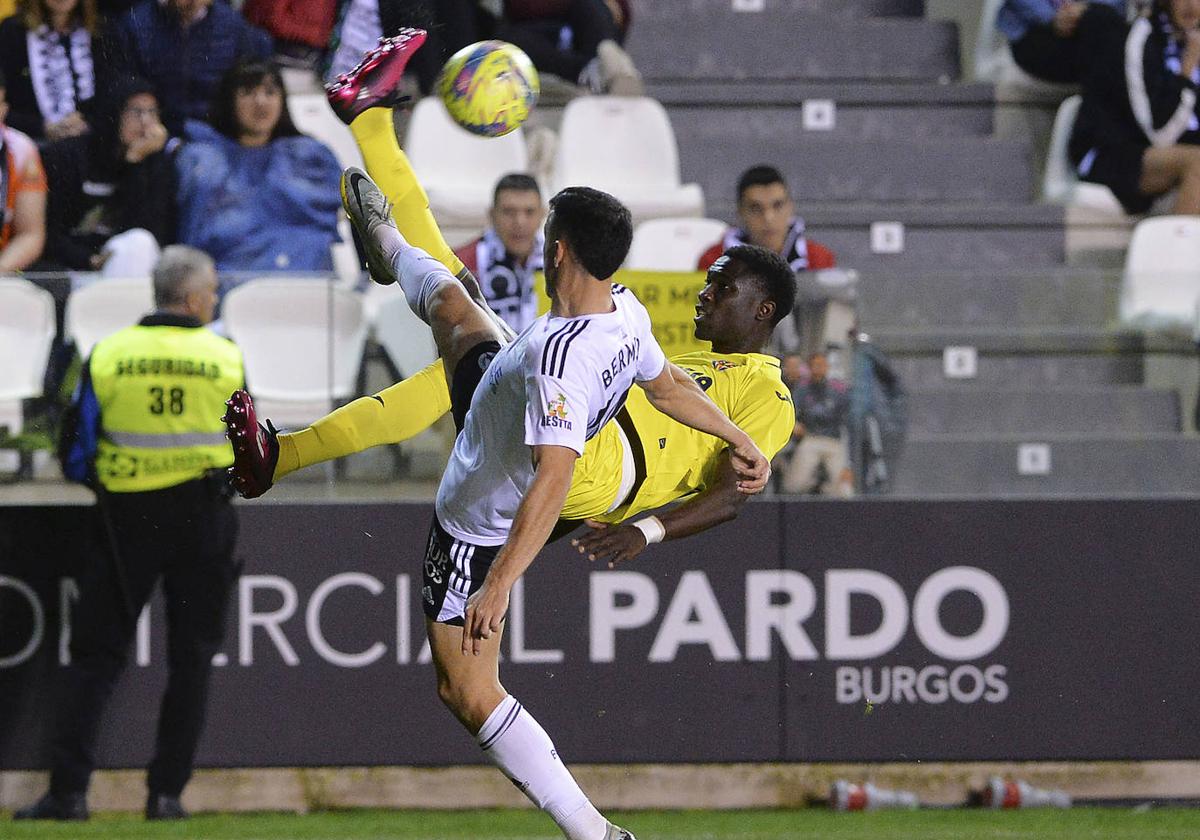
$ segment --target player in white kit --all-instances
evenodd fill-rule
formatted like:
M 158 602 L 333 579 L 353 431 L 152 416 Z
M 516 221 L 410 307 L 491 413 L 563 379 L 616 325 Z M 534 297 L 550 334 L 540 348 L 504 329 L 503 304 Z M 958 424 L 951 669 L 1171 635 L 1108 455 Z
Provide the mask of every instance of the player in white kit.
M 553 198 L 545 225 L 545 275 L 552 308 L 506 346 L 500 329 L 441 263 L 405 241 L 395 226 L 383 195 L 363 171 L 349 168 L 342 177 L 343 203 L 365 246 L 372 278 L 383 284 L 399 283 L 414 312 L 431 326 L 451 384 L 452 411 L 459 433 L 439 490 L 424 563 L 423 600 L 440 697 L 500 769 L 573 840 L 633 840 L 632 834 L 609 823 L 582 793 L 539 723 L 503 688 L 498 678 L 499 645 L 511 588 L 548 539 L 562 509 L 576 461 L 588 440 L 620 410 L 631 384 L 639 384 L 657 409 L 685 424 L 725 439 L 743 492 L 757 493 L 765 486 L 770 466 L 752 440 L 723 415 L 686 374 L 667 362 L 651 331 L 648 313 L 632 293 L 609 280 L 626 257 L 632 234 L 630 214 L 613 196 L 584 187 L 567 188 Z

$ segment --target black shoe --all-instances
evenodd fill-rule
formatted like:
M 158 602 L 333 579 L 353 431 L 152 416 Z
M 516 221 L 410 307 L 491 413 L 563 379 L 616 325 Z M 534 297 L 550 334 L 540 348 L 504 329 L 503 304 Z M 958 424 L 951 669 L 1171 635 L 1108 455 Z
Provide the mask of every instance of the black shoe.
M 148 820 L 179 820 L 188 818 L 189 814 L 182 805 L 179 797 L 152 793 L 148 797 L 144 816 Z
M 90 818 L 85 794 L 59 794 L 47 793 L 35 803 L 13 813 L 13 820 L 47 820 L 70 821 L 85 821 Z

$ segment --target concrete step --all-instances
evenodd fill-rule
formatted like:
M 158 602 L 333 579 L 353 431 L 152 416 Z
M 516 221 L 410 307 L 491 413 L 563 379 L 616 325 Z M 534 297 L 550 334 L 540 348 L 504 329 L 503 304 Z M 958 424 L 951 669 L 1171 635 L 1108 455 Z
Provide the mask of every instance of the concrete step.
M 795 197 L 802 202 L 856 202 L 937 204 L 976 203 L 1026 204 L 1034 199 L 1029 147 L 1024 141 L 971 137 L 908 139 L 886 142 L 818 137 L 800 130 L 765 134 L 752 133 L 737 123 L 709 120 L 693 134 L 676 131 L 680 149 L 680 164 L 684 181 L 700 183 L 706 195 L 735 202 L 737 177 L 748 167 L 765 162 L 774 163 L 787 178 Z
M 728 137 L 730 125 L 737 125 L 737 138 L 744 140 L 773 140 L 780 137 L 839 138 L 851 140 L 892 141 L 905 139 L 951 137 L 987 137 L 993 130 L 991 106 L 958 106 L 860 105 L 834 100 L 826 100 L 834 103 L 834 122 L 831 128 L 806 128 L 803 99 L 789 104 L 753 105 L 749 106 L 671 105 L 667 109 L 675 132 L 681 144 L 709 135 Z M 821 97 L 807 97 L 811 101 L 819 101 Z
M 1130 435 L 1179 433 L 1181 419 L 1178 393 L 1172 390 L 1143 388 L 1137 386 L 1075 387 L 1051 390 L 1005 389 L 949 389 L 912 391 L 909 403 L 909 428 L 912 435 L 981 435 L 1039 434 Z
M 1110 272 L 1053 269 L 1035 270 L 1011 275 L 997 272 L 917 273 L 864 272 L 860 282 L 859 312 L 863 322 L 875 329 L 968 327 L 993 325 L 1007 328 L 1042 325 L 1054 327 L 1104 327 L 1116 318 L 1120 277 Z
M 640 3 L 626 46 L 647 81 L 684 80 L 797 79 L 877 80 L 884 81 L 957 79 L 959 72 L 959 46 L 957 28 L 953 22 L 898 18 L 856 18 L 848 15 L 795 11 L 773 3 L 760 13 L 733 12 L 731 5 L 708 0 Z M 695 21 L 695 25 L 679 26 L 681 20 Z
M 1095 496 L 1200 495 L 1200 439 L 1171 435 L 1120 436 L 1040 435 L 1009 435 L 999 439 L 983 439 L 975 437 L 935 438 L 910 437 L 895 473 L 894 495 L 945 496 Z M 1044 475 L 1022 475 L 1018 468 L 1019 449 L 1023 444 L 1043 444 L 1048 447 L 1049 471 Z
M 917 390 L 939 389 L 972 390 L 978 388 L 1035 388 L 1039 389 L 1120 384 L 1134 385 L 1144 382 L 1145 371 L 1144 358 L 1139 354 L 1068 355 L 1061 354 L 1029 355 L 1007 355 L 979 354 L 976 375 L 969 379 L 946 378 L 943 356 L 938 355 L 892 356 L 891 361 L 906 388 Z
M 1063 212 L 1061 207 L 1035 204 L 1013 205 L 977 203 L 932 205 L 853 202 L 808 202 L 795 190 L 798 211 L 806 220 L 809 236 L 834 249 L 840 265 L 872 273 L 900 272 L 910 276 L 916 271 L 1022 271 L 1061 266 L 1065 257 Z M 902 225 L 903 242 L 898 252 L 878 253 L 873 247 L 871 231 L 876 222 L 893 222 Z M 707 215 L 732 222 L 737 219 L 735 202 L 707 193 Z
M 863 327 L 886 352 L 893 355 L 927 355 L 940 357 L 946 347 L 973 347 L 981 354 L 995 355 L 1130 354 L 1150 353 L 1195 358 L 1196 347 L 1189 335 L 1162 333 L 1141 333 L 1118 327 L 1105 328 L 1044 326 L 984 327 L 957 327 L 953 326 L 905 329 L 884 327 L 875 328 L 864 320 Z
M 654 5 L 669 9 L 673 7 L 684 13 L 701 9 L 706 12 L 730 10 L 740 1 L 742 7 L 761 8 L 759 12 L 742 12 L 748 15 L 757 14 L 767 16 L 800 13 L 817 13 L 855 18 L 870 17 L 922 17 L 925 13 L 925 0 L 760 0 L 756 3 L 752 0 L 698 0 L 653 0 Z M 635 11 L 639 17 L 642 12 L 640 7 Z

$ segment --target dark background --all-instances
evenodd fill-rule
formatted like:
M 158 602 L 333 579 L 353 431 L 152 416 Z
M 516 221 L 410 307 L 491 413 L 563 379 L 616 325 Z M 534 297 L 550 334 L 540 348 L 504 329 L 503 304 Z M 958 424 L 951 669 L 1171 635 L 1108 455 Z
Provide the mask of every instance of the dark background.
M 646 627 L 617 632 L 614 662 L 590 662 L 593 612 L 588 595 L 608 572 L 592 568 L 563 542 L 545 551 L 527 575 L 524 591 L 524 650 L 561 650 L 563 662 L 512 662 L 513 621 L 507 631 L 501 680 L 546 727 L 569 762 L 636 762 L 1137 759 L 1193 758 L 1200 755 L 1198 633 L 1200 516 L 1191 501 L 813 502 L 760 501 L 749 505 L 738 520 L 701 536 L 653 547 L 619 575 L 646 575 L 658 587 L 658 612 Z M 282 606 L 282 595 L 262 585 L 265 575 L 288 580 L 298 595 L 294 614 L 280 626 L 300 662 L 290 666 L 261 627 L 249 634 L 253 664 L 239 663 L 245 627 L 234 604 L 224 652 L 229 663 L 215 669 L 209 723 L 198 758 L 201 766 L 479 764 L 479 749 L 436 700 L 432 665 L 416 662 L 424 637 L 420 598 L 420 564 L 431 506 L 242 504 L 243 601 L 260 614 Z M 837 703 L 836 668 L 960 666 L 928 652 L 911 625 L 897 648 L 871 661 L 828 661 L 825 657 L 825 577 L 828 569 L 874 569 L 899 583 L 910 606 L 918 588 L 931 574 L 953 565 L 982 568 L 1002 583 L 1011 609 L 1007 636 L 974 666 L 1004 665 L 1009 697 L 1000 703 Z M 0 769 L 43 768 L 59 645 L 60 577 L 74 575 L 95 549 L 90 508 L 0 507 L 0 659 L 14 656 L 30 639 L 33 610 L 11 581 L 33 587 L 44 610 L 46 635 L 32 659 L 0 670 Z M 746 573 L 788 569 L 805 575 L 816 591 L 816 609 L 802 626 L 819 656 L 793 661 L 777 638 L 768 661 L 746 660 Z M 100 752 L 105 767 L 137 767 L 148 761 L 165 669 L 163 619 L 153 614 L 149 666 L 131 662 L 111 705 Z M 694 592 L 708 584 L 736 647 L 737 661 L 716 661 L 708 645 L 684 644 L 670 662 L 650 662 L 650 650 L 684 574 Z M 377 596 L 355 586 L 335 590 L 324 603 L 319 626 L 333 648 L 356 654 L 381 641 L 387 653 L 366 667 L 348 668 L 325 662 L 309 642 L 306 613 L 314 590 L 326 579 L 346 571 L 371 575 L 384 586 Z M 958 591 L 944 599 L 939 616 L 946 631 L 963 636 L 978 628 L 983 612 L 977 597 Z M 858 635 L 878 627 L 882 610 L 870 597 L 852 597 L 851 628 Z M 410 661 L 397 663 L 398 615 L 405 616 Z M 407 576 L 407 612 L 398 609 L 398 576 Z

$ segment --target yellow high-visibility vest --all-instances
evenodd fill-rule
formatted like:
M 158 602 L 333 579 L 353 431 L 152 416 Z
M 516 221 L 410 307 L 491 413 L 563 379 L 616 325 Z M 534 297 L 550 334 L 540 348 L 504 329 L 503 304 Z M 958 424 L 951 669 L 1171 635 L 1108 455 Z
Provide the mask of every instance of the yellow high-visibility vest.
M 170 487 L 203 476 L 208 470 L 230 466 L 234 458 L 221 421 L 227 397 L 245 382 L 241 351 L 231 342 L 202 327 L 136 325 L 97 342 L 89 361 L 91 383 L 100 408 L 100 432 L 95 463 L 97 478 L 109 492 L 140 492 Z

